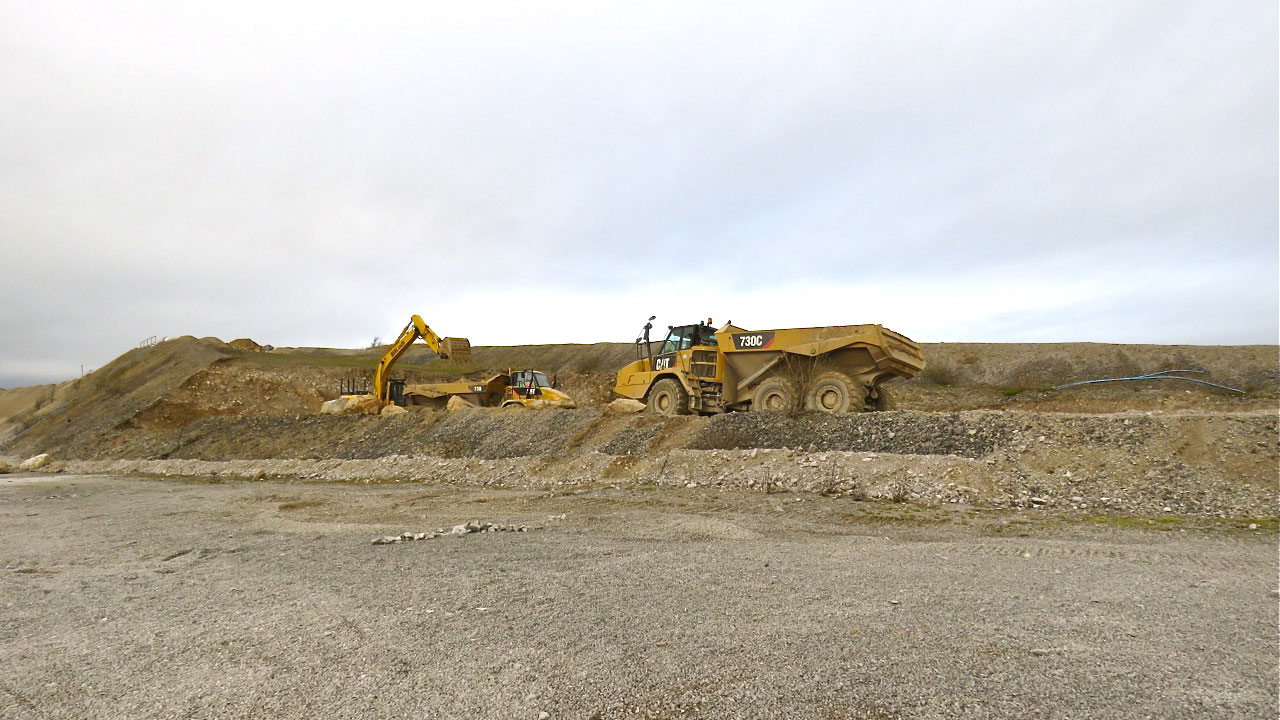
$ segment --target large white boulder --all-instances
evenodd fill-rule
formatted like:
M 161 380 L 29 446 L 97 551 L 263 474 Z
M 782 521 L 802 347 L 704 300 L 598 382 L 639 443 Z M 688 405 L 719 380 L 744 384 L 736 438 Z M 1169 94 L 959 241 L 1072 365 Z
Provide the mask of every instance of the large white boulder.
M 15 468 L 6 458 L 0 457 L 0 474 L 4 474 L 14 472 Z
M 39 469 L 47 465 L 51 460 L 50 454 L 43 453 L 24 460 L 19 466 L 19 471 L 31 471 Z
M 405 414 L 408 412 L 405 408 L 392 404 L 383 407 L 380 412 L 380 415 L 385 416 L 389 416 Z
M 458 411 L 472 408 L 472 405 L 456 395 L 450 397 L 447 403 L 447 410 L 452 411 Z
M 609 403 L 606 407 L 608 412 L 625 413 L 634 413 L 643 411 L 646 407 L 644 403 L 630 398 L 618 398 Z
M 344 396 L 322 403 L 320 411 L 322 414 L 339 415 L 343 413 L 348 403 L 348 398 Z

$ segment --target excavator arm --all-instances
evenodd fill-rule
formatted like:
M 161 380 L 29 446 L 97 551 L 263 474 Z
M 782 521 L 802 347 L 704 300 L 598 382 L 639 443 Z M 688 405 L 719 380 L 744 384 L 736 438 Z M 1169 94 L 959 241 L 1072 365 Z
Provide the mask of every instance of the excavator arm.
M 409 323 L 379 360 L 374 372 L 374 395 L 383 404 L 389 403 L 390 395 L 388 380 L 391 368 L 416 340 L 420 338 L 429 346 L 436 355 L 444 359 L 451 358 L 458 362 L 465 363 L 470 362 L 470 346 L 468 340 L 461 338 L 441 338 L 427 326 L 421 317 L 415 314 Z

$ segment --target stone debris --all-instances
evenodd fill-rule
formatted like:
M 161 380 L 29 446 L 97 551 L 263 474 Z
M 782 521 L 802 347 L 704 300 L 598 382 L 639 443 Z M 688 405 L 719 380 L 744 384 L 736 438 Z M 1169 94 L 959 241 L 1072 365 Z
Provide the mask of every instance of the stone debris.
M 1072 513 L 1254 518 L 1274 514 L 1278 493 L 1264 469 L 1275 468 L 1277 417 L 1262 414 L 1106 416 L 982 411 L 939 413 L 904 411 L 836 416 L 736 413 L 710 418 L 659 418 L 646 414 L 605 416 L 603 409 L 508 413 L 477 408 L 464 413 L 411 412 L 400 421 L 365 423 L 327 416 L 201 420 L 182 447 L 148 446 L 160 459 L 58 459 L 53 465 L 69 473 L 130 473 L 248 479 L 256 475 L 324 482 L 449 484 L 570 490 L 607 483 L 819 494 L 873 502 L 890 501 Z M 1198 432 L 1215 451 L 1205 456 L 1180 454 L 1179 438 Z M 297 437 L 304 436 L 312 449 L 332 456 L 298 458 Z M 227 459 L 250 448 L 259 459 Z
M 18 470 L 23 472 L 36 470 L 47 466 L 51 461 L 50 455 L 46 453 L 42 453 L 28 458 L 19 465 Z
M 450 397 L 446 406 L 448 411 L 459 411 L 473 408 L 474 406 L 459 397 L 455 395 Z
M 4 474 L 14 472 L 14 467 L 9 461 L 4 458 L 0 457 L 0 474 Z
M 399 535 L 377 537 L 372 540 L 372 545 L 385 545 L 422 540 L 429 540 L 449 536 L 459 536 L 477 533 L 512 532 L 528 532 L 528 525 L 500 524 L 472 520 L 464 524 L 456 525 L 449 529 L 440 528 L 433 532 L 419 532 L 405 531 Z

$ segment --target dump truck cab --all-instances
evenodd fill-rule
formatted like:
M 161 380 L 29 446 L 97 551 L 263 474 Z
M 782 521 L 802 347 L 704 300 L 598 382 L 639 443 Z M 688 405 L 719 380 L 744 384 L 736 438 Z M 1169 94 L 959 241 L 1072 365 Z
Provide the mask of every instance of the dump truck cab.
M 657 344 L 649 341 L 650 324 L 646 324 L 642 336 L 635 341 L 637 359 L 619 371 L 615 392 L 625 397 L 645 400 L 650 410 L 659 414 L 686 414 L 690 412 L 715 412 L 722 378 L 722 364 L 719 360 L 716 332 L 708 322 L 669 327 L 666 338 Z
M 879 325 L 856 325 L 750 331 L 728 323 L 717 329 L 708 322 L 669 327 L 665 340 L 655 344 L 650 339 L 652 316 L 635 344 L 637 359 L 619 371 L 614 390 L 617 395 L 644 401 L 650 412 L 669 415 L 718 413 L 735 410 L 786 411 L 805 409 L 833 413 L 885 409 L 886 403 L 880 384 L 895 377 L 912 377 L 925 367 L 920 345 Z
M 569 396 L 559 389 L 557 380 L 549 380 L 543 372 L 530 370 L 510 371 L 509 380 L 501 405 L 505 407 L 552 407 L 573 408 L 577 406 Z

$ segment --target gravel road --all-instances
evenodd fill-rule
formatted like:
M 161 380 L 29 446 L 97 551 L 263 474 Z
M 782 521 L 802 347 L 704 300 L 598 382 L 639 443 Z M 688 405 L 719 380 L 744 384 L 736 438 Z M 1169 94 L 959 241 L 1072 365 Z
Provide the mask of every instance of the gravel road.
M 1160 531 L 995 510 L 933 508 L 813 496 L 699 488 L 548 490 L 246 482 L 211 483 L 104 476 L 0 476 L 0 718 L 354 718 L 423 717 L 584 718 L 1008 718 L 1274 718 L 1277 707 L 1277 539 L 1273 530 L 1242 531 L 1205 520 Z M 371 545 L 373 537 L 446 527 L 472 520 L 527 525 L 529 532 L 480 533 L 387 545 Z

